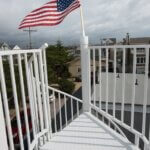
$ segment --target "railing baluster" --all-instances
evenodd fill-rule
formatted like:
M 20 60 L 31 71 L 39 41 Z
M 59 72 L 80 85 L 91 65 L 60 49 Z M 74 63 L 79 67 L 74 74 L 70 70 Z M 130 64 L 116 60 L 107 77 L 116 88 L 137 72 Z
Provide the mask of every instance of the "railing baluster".
M 116 59 L 117 55 L 116 57 L 117 49 L 118 48 L 114 48 L 114 74 L 113 72 L 114 76 L 113 79 L 114 77 L 113 81 L 114 79 L 114 84 L 113 97 L 113 117 L 117 116 L 116 115 L 116 67 L 117 67 L 116 63 Z
M 102 73 L 101 70 L 102 72 L 102 67 L 101 54 L 101 50 L 103 49 L 99 49 L 99 107 L 101 111 L 102 107 Z
M 135 144 L 138 148 L 139 144 L 139 136 L 137 135 L 135 135 Z
M 46 88 L 46 95 L 48 108 L 48 112 L 49 122 L 49 126 L 50 138 L 51 136 L 52 133 L 50 132 L 52 132 L 51 121 L 51 109 L 49 103 L 49 98 L 48 85 L 48 78 L 47 74 L 48 76 L 47 69 L 46 55 L 46 49 L 45 49 L 41 51 L 43 52 L 43 57 L 44 69 L 44 73 Z
M 18 102 L 17 90 L 16 85 L 15 75 L 14 68 L 13 58 L 11 54 L 9 57 L 10 74 L 11 76 L 12 87 L 14 99 L 16 113 L 17 123 L 19 135 L 20 146 L 21 150 L 24 150 L 24 145 L 23 140 L 22 129 L 20 115 L 19 107 Z
M 33 98 L 31 92 L 31 87 L 30 83 L 31 85 L 30 81 L 29 72 L 29 68 L 28 63 L 27 54 L 24 54 L 25 62 L 25 69 L 26 75 L 27 85 L 29 100 L 30 105 L 31 117 L 32 124 L 33 134 L 33 138 L 35 138 L 36 134 L 35 130 L 35 126 L 33 113 L 33 109 L 31 108 L 33 108 L 32 104 Z
M 121 113 L 121 121 L 124 122 L 124 109 L 125 95 L 125 67 L 126 57 L 125 59 L 126 55 L 126 50 L 127 49 L 123 48 L 123 60 L 122 73 L 122 104 L 121 108 L 122 106 Z
M 48 113 L 47 109 L 46 94 L 44 81 L 44 77 L 43 66 L 42 53 L 41 52 L 38 54 L 39 58 L 39 63 L 40 75 L 41 85 L 42 97 L 44 109 L 44 113 L 45 119 L 44 117 L 45 127 L 47 129 L 49 129 L 48 120 Z M 48 138 L 48 133 L 47 135 L 47 140 Z
M 61 107 L 61 100 L 60 93 L 58 93 L 58 98 L 59 108 L 59 112 L 60 124 L 60 130 L 62 130 L 62 115 L 61 110 L 62 112 Z
M 73 99 L 71 97 L 71 118 L 73 122 L 73 118 L 74 116 L 73 113 L 74 115 L 73 110 L 74 112 L 73 107 Z
M 6 85 L 5 81 L 4 70 L 2 61 L 2 57 L 0 55 L 0 75 L 1 87 L 3 99 L 4 107 L 5 114 L 6 120 L 6 124 L 8 132 L 8 136 L 9 142 L 10 150 L 14 150 L 14 146 L 13 137 L 11 126 L 11 121 L 9 113 L 8 99 L 7 94 Z
M 29 63 L 29 68 L 31 81 L 31 85 L 33 92 L 33 96 L 34 102 L 33 100 L 33 105 L 35 112 L 34 110 L 35 122 L 35 132 L 38 133 L 40 132 L 40 128 L 39 117 L 38 108 L 38 104 L 36 91 L 36 87 L 35 83 L 36 85 L 33 73 L 33 63 L 31 63 L 33 62 Z M 41 143 L 40 142 L 42 141 L 39 140 L 39 146 Z M 36 147 L 38 146 L 37 144 Z
M 93 97 L 95 107 L 96 105 L 96 88 L 95 75 L 95 60 L 96 62 L 95 57 L 95 49 L 93 49 Z
M 29 70 L 29 76 L 31 88 L 32 98 L 33 98 L 32 101 L 32 106 L 34 118 L 35 132 L 35 134 L 37 134 L 41 131 L 39 131 L 39 125 L 38 127 L 39 123 L 38 116 L 37 101 L 36 94 L 35 90 L 36 92 L 35 87 L 35 82 L 33 76 L 33 67 L 32 60 L 30 63 L 30 59 L 28 64 Z M 39 142 L 35 145 L 35 149 L 37 149 L 40 144 L 41 146 L 41 141 L 42 140 L 38 139 Z
M 43 120 L 44 122 L 43 117 L 43 111 L 42 106 L 43 106 L 41 98 L 40 86 L 39 75 L 38 65 L 37 61 L 37 57 L 35 53 L 33 53 L 33 61 L 34 67 L 35 79 L 36 87 L 37 95 L 38 107 L 39 111 L 40 125 L 40 129 L 43 130 L 44 128 L 44 127 Z
M 65 122 L 67 127 L 68 121 L 67 117 L 68 119 L 67 114 L 67 106 L 66 95 L 64 95 L 64 100 L 65 112 Z
M 30 145 L 31 139 L 30 138 L 30 134 L 29 125 L 28 118 L 27 107 L 26 103 L 25 90 L 24 81 L 22 68 L 21 57 L 19 53 L 18 55 L 18 63 L 19 73 L 20 81 L 21 89 L 21 93 L 23 105 L 24 114 L 25 118 L 25 124 L 27 132 L 27 136 L 28 148 Z
M 54 124 L 55 128 L 55 132 L 57 132 L 57 123 L 56 110 L 56 100 L 54 100 L 53 106 L 54 104 L 53 108 L 54 106 L 54 120 L 55 126 Z M 53 95 L 55 96 L 55 91 L 53 91 Z
M 145 69 L 144 84 L 144 94 L 143 109 L 143 113 L 142 128 L 142 135 L 145 136 L 146 121 L 146 116 L 147 110 L 146 106 L 147 108 L 147 104 L 148 96 L 147 98 L 148 90 L 148 80 L 149 66 L 149 48 L 146 48 L 145 51 L 146 56 Z
M 135 89 L 136 75 L 136 48 L 134 48 L 134 52 L 132 53 L 134 53 L 133 58 L 133 81 L 132 85 L 133 83 L 132 88 L 132 98 L 131 111 L 131 127 L 133 130 L 134 126 L 134 120 L 135 106 Z
M 108 55 L 108 48 L 106 48 L 106 111 L 108 114 L 108 96 L 109 92 L 108 85 L 108 76 L 109 66 L 109 62 L 108 58 L 109 60 Z
M 77 116 L 79 116 L 79 102 L 77 101 L 76 100 L 77 104 Z

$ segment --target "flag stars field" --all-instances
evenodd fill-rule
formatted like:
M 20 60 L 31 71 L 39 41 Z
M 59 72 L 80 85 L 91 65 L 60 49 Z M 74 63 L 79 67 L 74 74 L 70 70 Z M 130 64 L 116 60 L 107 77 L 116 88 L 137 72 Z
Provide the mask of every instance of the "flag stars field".
M 65 0 L 67 1 L 62 0 L 58 0 L 57 4 L 58 8 L 58 11 L 64 11 L 68 6 L 69 8 L 69 4 L 70 6 L 72 2 L 73 3 L 74 0 Z

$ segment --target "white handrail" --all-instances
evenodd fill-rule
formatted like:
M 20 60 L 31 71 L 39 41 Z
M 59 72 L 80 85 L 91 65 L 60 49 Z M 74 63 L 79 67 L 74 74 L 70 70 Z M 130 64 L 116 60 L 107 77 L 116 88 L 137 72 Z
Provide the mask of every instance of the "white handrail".
M 28 54 L 37 53 L 41 52 L 41 49 L 33 49 L 31 50 L 4 50 L 0 51 L 0 56 L 7 56 L 11 55 L 24 54 Z
M 53 91 L 57 92 L 69 97 L 82 103 L 84 102 L 80 99 L 69 94 L 61 91 L 52 87 L 48 86 L 50 87 L 47 88 Z

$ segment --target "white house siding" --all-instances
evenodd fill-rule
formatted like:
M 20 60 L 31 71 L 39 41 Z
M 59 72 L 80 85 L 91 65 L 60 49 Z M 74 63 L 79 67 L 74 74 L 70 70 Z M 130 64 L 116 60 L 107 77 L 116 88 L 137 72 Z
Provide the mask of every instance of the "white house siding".
M 135 104 L 140 105 L 142 105 L 144 100 L 144 75 L 137 74 L 138 85 L 134 86 L 136 87 L 135 92 Z M 132 95 L 133 79 L 133 75 L 131 74 L 126 74 L 125 87 L 125 104 L 131 104 L 132 102 Z M 113 73 L 109 73 L 108 78 L 108 100 L 109 102 L 113 102 L 114 84 L 114 80 Z M 115 98 L 116 103 L 121 103 L 122 101 L 122 74 L 118 74 L 120 75 L 120 78 L 117 78 L 116 76 L 116 85 L 117 83 L 116 90 L 116 100 Z M 102 73 L 101 87 L 102 91 L 102 101 L 106 102 L 106 73 Z M 96 100 L 99 101 L 100 97 L 100 89 L 98 84 L 96 84 Z M 148 91 L 147 100 L 148 98 L 147 104 L 150 105 L 150 78 L 148 81 Z M 92 96 L 93 98 L 93 95 Z

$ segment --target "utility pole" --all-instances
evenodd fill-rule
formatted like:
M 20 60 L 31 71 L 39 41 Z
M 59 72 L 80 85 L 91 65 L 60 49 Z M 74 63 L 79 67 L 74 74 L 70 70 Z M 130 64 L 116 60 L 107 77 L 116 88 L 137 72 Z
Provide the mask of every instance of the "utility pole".
M 29 36 L 29 49 L 32 49 L 32 45 L 31 34 L 33 32 L 37 32 L 37 30 L 31 30 L 30 26 L 28 30 L 23 30 L 24 32 L 28 32 Z
M 127 73 L 131 73 L 133 68 L 132 69 L 132 65 L 133 61 L 132 63 L 133 59 L 131 56 L 131 50 L 132 49 L 128 48 L 127 48 L 126 52 L 127 50 L 126 57 L 126 71 Z M 130 45 L 130 34 L 128 33 L 127 32 L 126 37 L 125 44 L 128 45 Z
M 128 32 L 126 35 L 126 44 L 129 45 L 130 45 L 130 34 Z

